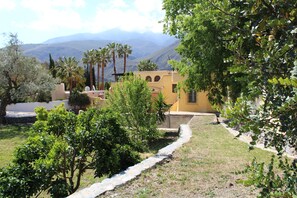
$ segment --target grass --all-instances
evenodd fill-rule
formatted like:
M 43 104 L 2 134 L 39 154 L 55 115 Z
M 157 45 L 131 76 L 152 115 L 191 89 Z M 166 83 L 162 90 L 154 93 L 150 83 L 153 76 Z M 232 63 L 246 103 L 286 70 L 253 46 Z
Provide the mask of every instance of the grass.
M 166 146 L 175 141 L 178 137 L 178 132 L 161 132 L 161 137 L 156 140 L 156 141 L 149 143 L 149 147 L 147 152 L 141 153 L 140 155 L 142 159 L 145 159 L 157 153 L 159 149 L 160 149 Z M 94 170 L 87 170 L 86 173 L 84 173 L 81 183 L 80 189 L 87 187 L 95 183 L 100 182 L 108 177 L 106 176 L 105 176 L 98 178 L 94 178 Z
M 160 149 L 168 145 L 176 140 L 178 136 L 178 133 L 176 132 L 161 132 L 161 137 L 155 141 L 150 143 L 149 146 L 148 151 L 140 154 L 141 158 L 144 159 L 145 159 L 157 153 L 159 149 Z M 93 184 L 97 182 L 100 182 L 106 178 L 108 177 L 106 176 L 105 176 L 98 178 L 94 178 L 94 170 L 87 170 L 86 174 L 85 172 L 82 179 L 80 188 L 84 188 Z
M 13 158 L 13 153 L 16 147 L 21 144 L 24 143 L 27 137 L 27 132 L 30 126 L 31 125 L 0 125 L 0 168 L 6 166 L 10 163 Z
M 250 187 L 245 187 L 235 182 L 243 177 L 243 175 L 236 175 L 235 172 L 240 171 L 255 158 L 261 161 L 269 162 L 270 158 L 272 154 L 266 151 L 255 149 L 251 151 L 248 150 L 248 145 L 236 139 L 225 129 L 220 125 L 212 124 L 214 116 L 198 116 L 193 118 L 190 125 L 193 132 L 193 136 L 190 141 L 174 153 L 173 158 L 169 163 L 165 163 L 161 165 L 157 165 L 154 169 L 149 170 L 136 179 L 118 188 L 114 191 L 108 192 L 101 197 L 229 197 L 257 197 L 257 190 Z

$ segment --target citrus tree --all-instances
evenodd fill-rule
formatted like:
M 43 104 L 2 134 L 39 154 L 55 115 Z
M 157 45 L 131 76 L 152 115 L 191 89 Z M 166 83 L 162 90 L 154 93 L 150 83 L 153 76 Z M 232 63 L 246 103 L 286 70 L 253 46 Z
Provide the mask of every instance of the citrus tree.
M 46 191 L 53 197 L 65 197 L 74 192 L 79 188 L 83 174 L 89 169 L 93 169 L 95 178 L 104 175 L 112 175 L 138 162 L 139 156 L 135 150 L 126 130 L 120 124 L 118 120 L 118 115 L 107 110 L 102 110 L 90 109 L 82 113 L 77 116 L 73 113 L 67 111 L 62 104 L 49 112 L 43 108 L 36 108 L 37 119 L 31 130 L 31 134 L 27 141 L 16 149 L 13 161 L 9 166 L 0 170 L 0 197 L 28 197 L 33 196 L 38 197 L 40 192 Z

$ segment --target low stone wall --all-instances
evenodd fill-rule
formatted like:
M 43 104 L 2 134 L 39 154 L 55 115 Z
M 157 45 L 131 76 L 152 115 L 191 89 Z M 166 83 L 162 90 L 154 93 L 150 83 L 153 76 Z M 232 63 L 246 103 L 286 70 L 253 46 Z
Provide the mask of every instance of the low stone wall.
M 20 116 L 16 117 L 6 116 L 5 119 L 7 124 L 25 124 L 34 123 L 36 120 L 36 115 L 32 116 L 31 115 L 29 116 Z
M 138 176 L 144 171 L 153 167 L 157 164 L 162 162 L 167 159 L 171 158 L 174 151 L 179 148 L 185 143 L 189 141 L 192 135 L 192 132 L 189 125 L 183 124 L 180 127 L 180 136 L 178 140 L 171 144 L 159 150 L 159 151 L 156 155 L 145 160 L 135 165 L 130 167 L 126 170 L 122 172 L 104 180 L 100 183 L 96 183 L 87 188 L 81 190 L 67 197 L 70 198 L 94 198 L 106 192 L 107 191 L 115 189 L 115 188 L 124 184 L 129 181 L 133 180 Z
M 20 103 L 12 104 L 8 105 L 6 109 L 7 111 L 20 112 L 34 112 L 34 109 L 41 106 L 47 108 L 45 109 L 49 110 L 53 109 L 56 106 L 61 105 L 59 104 L 64 103 L 66 109 L 70 109 L 69 105 L 68 104 L 68 100 L 59 100 L 55 101 L 52 101 L 48 103 L 44 102 L 38 102 L 24 103 Z
M 184 123 L 187 123 L 192 119 L 193 115 L 184 115 L 166 114 L 165 121 L 161 124 L 157 126 L 160 128 L 179 128 L 180 125 Z

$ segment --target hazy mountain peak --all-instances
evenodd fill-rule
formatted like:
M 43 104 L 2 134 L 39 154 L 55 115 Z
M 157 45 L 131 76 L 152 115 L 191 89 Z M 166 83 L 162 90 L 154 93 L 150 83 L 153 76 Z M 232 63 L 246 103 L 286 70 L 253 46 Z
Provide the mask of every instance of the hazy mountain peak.
M 140 60 L 149 59 L 159 65 L 159 69 L 170 69 L 171 66 L 167 63 L 169 59 L 181 59 L 174 49 L 179 43 L 177 39 L 160 33 L 146 32 L 142 33 L 122 31 L 118 29 L 114 29 L 96 34 L 86 33 L 72 35 L 63 37 L 59 37 L 46 41 L 45 43 L 32 45 L 28 44 L 22 45 L 25 55 L 35 57 L 42 62 L 49 62 L 49 54 L 51 54 L 53 59 L 56 60 L 60 57 L 69 57 L 74 56 L 77 60 L 81 60 L 83 53 L 84 52 L 90 49 L 97 49 L 106 45 L 111 42 L 115 42 L 125 44 L 132 46 L 132 52 L 127 61 L 127 70 L 132 71 L 136 70 L 136 66 Z M 106 72 L 106 79 L 113 79 L 112 72 L 113 74 L 113 67 L 111 63 L 107 65 Z M 117 59 L 117 70 L 120 74 L 123 69 L 123 59 Z
M 141 33 L 137 32 L 131 32 L 125 31 L 118 29 L 112 29 L 98 33 L 83 33 L 75 34 L 67 36 L 58 37 L 50 39 L 44 42 L 44 44 L 48 44 L 61 43 L 72 41 L 96 40 L 108 40 L 116 42 L 120 42 L 119 41 L 123 42 L 131 40 L 140 40 L 149 41 L 161 46 L 166 46 L 176 41 L 176 39 L 175 38 L 168 35 L 165 35 L 161 33 L 145 32 Z

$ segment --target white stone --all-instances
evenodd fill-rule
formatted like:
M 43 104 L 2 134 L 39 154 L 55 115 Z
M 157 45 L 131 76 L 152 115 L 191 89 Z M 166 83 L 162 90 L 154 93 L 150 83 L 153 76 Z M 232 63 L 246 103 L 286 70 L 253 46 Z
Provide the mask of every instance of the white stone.
M 178 140 L 171 144 L 159 150 L 159 151 L 156 155 L 149 158 L 135 165 L 128 168 L 124 171 L 104 180 L 100 183 L 96 183 L 67 197 L 70 198 L 94 198 L 106 192 L 114 189 L 118 186 L 122 185 L 130 180 L 134 179 L 138 176 L 144 171 L 155 166 L 156 164 L 161 162 L 166 159 L 170 158 L 175 150 L 179 148 L 185 143 L 189 141 L 192 135 L 192 132 L 189 125 L 184 124 L 180 126 L 180 136 Z

